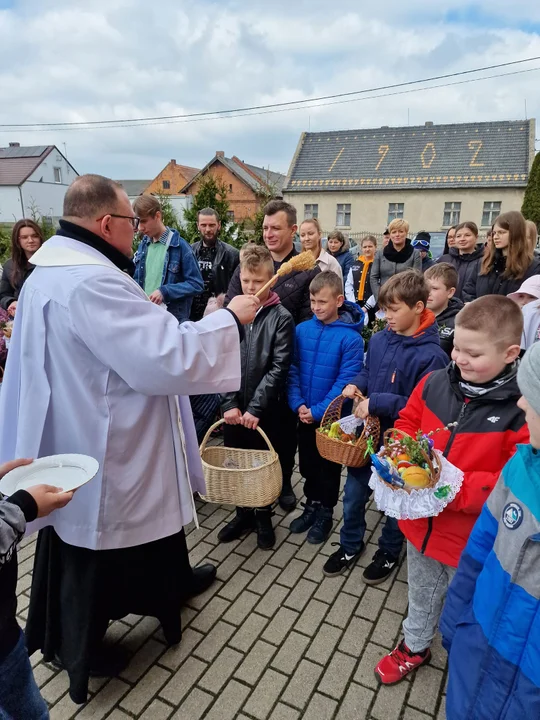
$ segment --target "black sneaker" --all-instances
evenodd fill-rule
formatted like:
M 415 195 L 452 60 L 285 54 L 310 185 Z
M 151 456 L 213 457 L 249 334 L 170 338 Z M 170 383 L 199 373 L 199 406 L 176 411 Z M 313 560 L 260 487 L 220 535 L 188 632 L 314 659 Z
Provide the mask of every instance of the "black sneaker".
M 255 529 L 255 513 L 253 509 L 249 508 L 237 508 L 235 518 L 224 526 L 218 533 L 217 538 L 219 542 L 227 543 L 238 539 L 249 532 Z
M 273 527 L 271 518 L 273 514 L 269 508 L 255 509 L 255 523 L 257 535 L 257 544 L 260 549 L 265 550 L 269 550 L 273 548 L 276 541 L 275 532 Z
M 282 489 L 278 501 L 281 508 L 286 512 L 292 512 L 296 508 L 297 504 L 297 500 L 296 496 L 292 487 L 291 481 L 283 481 Z
M 371 563 L 365 568 L 363 575 L 364 582 L 369 585 L 377 585 L 385 581 L 396 567 L 399 559 L 392 556 L 379 548 L 374 555 Z
M 339 549 L 330 556 L 323 567 L 323 574 L 330 577 L 336 576 L 341 574 L 354 565 L 365 550 L 365 544 L 362 542 L 361 548 L 349 558 L 346 557 L 345 549 L 338 543 L 333 543 L 333 545 L 338 545 Z
M 289 527 L 290 532 L 297 534 L 305 532 L 310 529 L 315 521 L 317 510 L 320 506 L 320 503 L 315 501 L 307 500 L 306 503 L 302 503 L 304 510 L 300 516 L 292 521 Z
M 321 505 L 320 505 L 316 513 L 315 520 L 307 535 L 307 541 L 311 544 L 321 544 L 327 540 L 331 532 L 333 524 L 333 508 L 327 508 Z

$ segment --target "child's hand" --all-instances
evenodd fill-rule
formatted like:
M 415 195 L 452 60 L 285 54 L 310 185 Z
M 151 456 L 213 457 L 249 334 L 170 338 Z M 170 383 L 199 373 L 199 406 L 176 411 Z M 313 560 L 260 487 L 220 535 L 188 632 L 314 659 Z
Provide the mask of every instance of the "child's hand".
M 42 484 L 28 488 L 27 491 L 34 499 L 38 508 L 38 518 L 44 517 L 50 514 L 54 510 L 62 508 L 69 503 L 73 496 L 73 491 L 63 493 L 62 489 L 52 486 Z
M 245 427 L 252 430 L 256 430 L 258 426 L 259 422 L 259 418 L 246 411 L 242 417 L 241 424 Z
M 227 424 L 233 425 L 242 424 L 242 414 L 239 408 L 234 408 L 229 410 L 225 411 L 224 415 L 224 419 Z
M 353 399 L 358 391 L 358 389 L 355 385 L 351 384 L 348 384 L 344 389 L 342 392 L 342 396 L 348 398 Z
M 354 412 L 355 417 L 360 418 L 365 420 L 369 414 L 369 398 L 360 401 L 357 406 Z
M 299 411 L 299 415 L 301 422 L 308 424 L 310 424 L 314 422 L 314 420 L 310 409 L 309 409 L 304 406 L 301 407 Z
M 14 469 L 18 467 L 31 464 L 34 461 L 31 459 L 17 459 L 4 464 L 0 465 L 0 479 L 4 477 L 8 473 Z

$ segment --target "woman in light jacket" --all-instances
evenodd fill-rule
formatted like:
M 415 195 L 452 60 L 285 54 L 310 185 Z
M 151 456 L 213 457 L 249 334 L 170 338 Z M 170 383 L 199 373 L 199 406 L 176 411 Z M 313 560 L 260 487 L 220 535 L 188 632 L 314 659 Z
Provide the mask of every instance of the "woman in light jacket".
M 320 225 L 316 217 L 302 221 L 299 229 L 300 239 L 304 251 L 310 250 L 317 260 L 317 264 L 322 271 L 331 271 L 337 274 L 343 283 L 343 275 L 341 267 L 339 263 L 332 255 L 322 248 L 322 233 Z
M 413 248 L 410 240 L 407 236 L 409 229 L 409 223 L 402 219 L 394 219 L 389 225 L 390 240 L 387 245 L 377 252 L 373 264 L 370 277 L 371 289 L 375 299 L 378 299 L 379 290 L 385 282 L 396 274 L 408 269 L 416 269 L 422 272 L 422 259 L 419 251 Z

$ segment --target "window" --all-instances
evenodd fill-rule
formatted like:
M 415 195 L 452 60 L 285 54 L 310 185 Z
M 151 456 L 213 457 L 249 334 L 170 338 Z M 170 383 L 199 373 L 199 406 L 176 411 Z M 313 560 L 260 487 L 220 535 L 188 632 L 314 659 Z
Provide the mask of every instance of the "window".
M 337 204 L 336 223 L 337 227 L 350 227 L 351 215 L 351 204 Z
M 59 167 L 55 167 L 53 168 L 54 178 L 54 182 L 57 183 L 62 183 L 62 175 L 61 168 Z
M 229 191 L 232 192 L 233 190 L 233 185 L 231 184 L 229 184 Z
M 304 204 L 304 220 L 315 218 L 318 218 L 318 204 Z
M 234 221 L 235 217 L 234 211 L 230 210 L 231 211 L 227 211 L 227 217 L 230 221 Z
M 460 220 L 461 202 L 446 202 L 444 206 L 443 226 L 447 227 L 459 224 Z
M 484 227 L 489 227 L 493 225 L 496 219 L 501 212 L 501 208 L 502 204 L 499 200 L 494 202 L 484 202 L 483 209 L 482 219 L 481 224 Z
M 403 219 L 404 215 L 404 203 L 389 203 L 388 214 L 388 224 L 395 219 Z
M 163 190 L 169 190 L 170 188 L 170 181 L 168 180 L 163 180 L 162 182 L 162 186 Z

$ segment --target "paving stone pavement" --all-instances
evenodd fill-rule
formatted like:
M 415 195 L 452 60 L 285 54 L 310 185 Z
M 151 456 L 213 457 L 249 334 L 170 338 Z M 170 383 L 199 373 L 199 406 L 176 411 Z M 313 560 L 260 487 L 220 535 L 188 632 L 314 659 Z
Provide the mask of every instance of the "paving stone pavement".
M 342 516 L 341 500 L 336 509 L 333 533 L 323 546 L 310 546 L 303 535 L 290 535 L 287 524 L 300 512 L 286 516 L 278 507 L 275 518 L 277 542 L 273 552 L 257 550 L 255 534 L 226 545 L 217 544 L 217 532 L 234 511 L 231 507 L 198 503 L 200 530 L 190 525 L 187 539 L 193 565 L 206 560 L 218 564 L 218 579 L 213 586 L 183 609 L 183 638 L 180 644 L 168 649 L 156 619 L 132 615 L 111 624 L 108 634 L 135 653 L 129 666 L 118 679 L 91 679 L 89 701 L 84 707 L 73 704 L 69 697 L 67 675 L 43 663 L 38 652 L 32 658 L 35 677 L 50 708 L 52 720 L 84 719 L 130 720 L 234 720 L 444 720 L 444 690 L 446 682 L 446 655 L 437 637 L 430 665 L 420 668 L 414 676 L 391 688 L 378 685 L 373 672 L 376 662 L 396 643 L 407 604 L 406 562 L 383 584 L 372 588 L 362 582 L 362 572 L 375 551 L 384 516 L 371 507 L 367 512 L 367 549 L 355 568 L 338 578 L 324 578 L 321 567 L 337 542 Z M 26 620 L 36 536 L 23 540 L 19 554 L 18 614 L 22 626 Z M 301 478 L 295 471 L 297 494 L 301 493 Z

